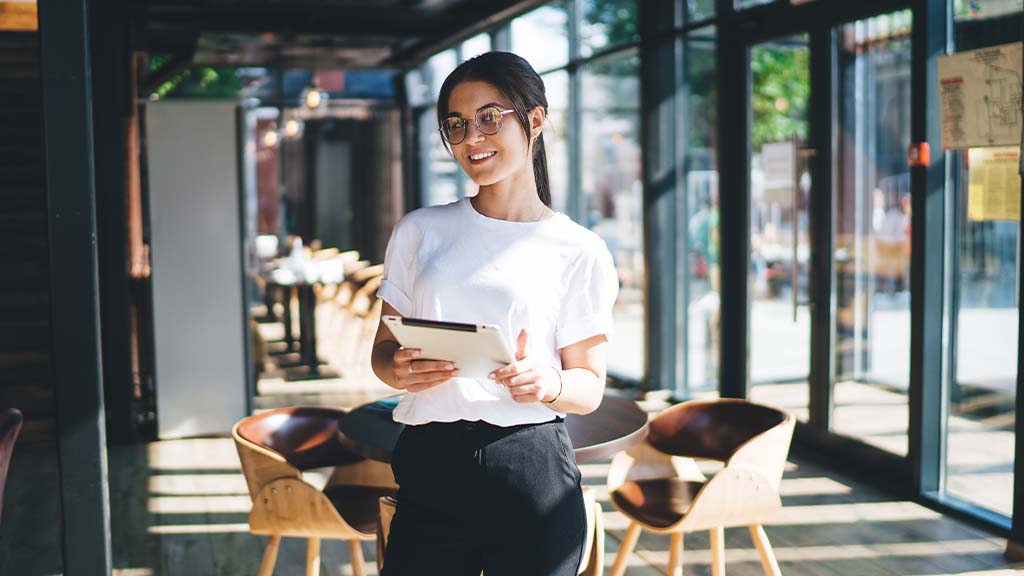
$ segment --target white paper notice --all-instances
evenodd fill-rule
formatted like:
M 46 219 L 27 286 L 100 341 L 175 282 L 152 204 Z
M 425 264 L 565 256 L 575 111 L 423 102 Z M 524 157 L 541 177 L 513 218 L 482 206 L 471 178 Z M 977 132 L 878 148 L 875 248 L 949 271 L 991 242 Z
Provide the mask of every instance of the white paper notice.
M 944 149 L 965 149 L 973 147 L 1020 145 L 1022 121 L 1021 77 L 1022 71 L 1022 43 L 1016 43 L 969 51 L 938 58 L 938 72 L 942 119 L 942 145 Z

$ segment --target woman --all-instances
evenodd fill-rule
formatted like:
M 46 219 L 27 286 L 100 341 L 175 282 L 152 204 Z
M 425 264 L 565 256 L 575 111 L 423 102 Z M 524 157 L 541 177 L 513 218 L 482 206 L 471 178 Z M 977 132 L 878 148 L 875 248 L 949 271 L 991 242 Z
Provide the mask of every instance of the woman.
M 384 314 L 500 326 L 516 352 L 516 362 L 491 373 L 488 380 L 460 378 L 457 365 L 418 357 L 418 350 L 401 348 L 385 324 L 379 325 L 372 352 L 374 373 L 391 387 L 408 391 L 394 411 L 395 420 L 407 424 L 393 454 L 392 466 L 400 488 L 383 571 L 388 576 L 435 574 L 479 576 L 575 576 L 584 543 L 586 523 L 578 470 L 563 422 L 565 413 L 588 413 L 599 405 L 604 390 L 606 344 L 612 328 L 611 309 L 619 287 L 611 257 L 601 238 L 551 209 L 542 131 L 548 109 L 542 80 L 525 60 L 511 53 L 491 52 L 464 62 L 448 76 L 439 93 L 438 116 L 442 138 L 464 171 L 480 186 L 475 197 L 409 212 L 395 227 L 387 248 L 384 277 L 379 292 Z

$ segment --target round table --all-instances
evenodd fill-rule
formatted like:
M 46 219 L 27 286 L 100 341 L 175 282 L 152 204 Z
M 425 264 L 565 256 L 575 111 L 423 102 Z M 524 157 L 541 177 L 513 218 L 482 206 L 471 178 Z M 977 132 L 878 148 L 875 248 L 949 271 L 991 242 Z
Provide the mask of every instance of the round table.
M 634 401 L 606 395 L 599 408 L 590 414 L 582 415 L 568 414 L 565 423 L 578 463 L 607 458 L 643 440 L 648 434 L 648 416 Z M 402 395 L 390 397 L 358 407 L 342 417 L 339 427 L 340 440 L 346 447 L 367 458 L 390 463 L 392 451 L 405 425 L 392 420 L 392 412 Z

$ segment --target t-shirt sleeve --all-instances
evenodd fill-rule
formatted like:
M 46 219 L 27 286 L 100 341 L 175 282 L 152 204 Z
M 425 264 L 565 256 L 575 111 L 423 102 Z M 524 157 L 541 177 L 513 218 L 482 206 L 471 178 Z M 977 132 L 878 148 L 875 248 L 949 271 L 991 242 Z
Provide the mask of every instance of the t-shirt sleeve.
M 598 241 L 590 245 L 569 271 L 556 330 L 556 344 L 559 349 L 594 336 L 603 334 L 610 339 L 613 331 L 612 309 L 618 293 L 619 283 L 612 258 L 604 242 Z
M 391 305 L 403 316 L 409 316 L 412 312 L 412 301 L 410 297 L 415 271 L 414 267 L 416 243 L 412 237 L 413 227 L 407 218 L 403 218 L 394 227 L 386 249 L 384 265 L 384 273 L 378 293 L 379 297 Z

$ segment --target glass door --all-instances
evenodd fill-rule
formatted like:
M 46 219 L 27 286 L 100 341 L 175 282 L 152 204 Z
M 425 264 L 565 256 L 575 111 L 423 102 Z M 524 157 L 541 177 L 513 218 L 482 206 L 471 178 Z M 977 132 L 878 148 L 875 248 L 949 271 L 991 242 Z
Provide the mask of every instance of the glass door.
M 911 208 L 910 173 L 905 153 L 911 140 L 911 11 L 905 10 L 844 24 L 835 29 L 837 43 L 834 121 L 836 129 L 834 160 L 833 301 L 836 307 L 831 361 L 833 365 L 831 431 L 901 456 L 907 455 L 909 417 L 908 394 L 910 375 L 910 314 Z
M 952 176 L 947 190 L 949 211 L 948 269 L 949 331 L 948 365 L 941 498 L 965 505 L 975 513 L 1003 517 L 1007 524 L 1014 510 L 1014 470 L 1020 299 L 1020 154 L 1019 136 L 1007 136 L 995 129 L 987 145 L 949 152 Z M 1024 12 L 1020 1 L 1001 3 L 954 2 L 953 33 L 955 52 L 1019 45 Z M 1008 57 L 997 49 L 987 61 L 986 106 L 978 105 L 979 117 L 998 128 L 1003 122 L 997 110 L 1017 108 L 1016 122 L 1019 130 L 1021 93 L 1020 76 L 1006 72 Z M 1002 102 L 1016 102 L 1016 106 L 1001 107 Z
M 784 408 L 805 422 L 808 418 L 812 312 L 809 302 L 811 275 L 811 212 L 812 183 L 810 165 L 815 151 L 809 146 L 810 54 L 808 35 L 802 34 L 752 45 L 749 49 L 750 122 L 748 130 L 750 146 L 750 222 L 748 301 L 749 311 L 748 333 L 750 398 Z

